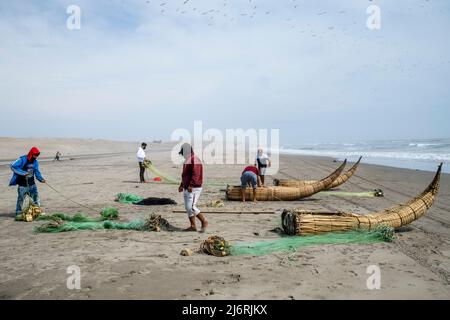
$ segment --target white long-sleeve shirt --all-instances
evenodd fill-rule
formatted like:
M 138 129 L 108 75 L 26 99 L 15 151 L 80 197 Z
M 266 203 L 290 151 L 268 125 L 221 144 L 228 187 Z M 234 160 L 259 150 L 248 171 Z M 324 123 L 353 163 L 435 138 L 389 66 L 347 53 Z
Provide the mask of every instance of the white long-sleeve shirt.
M 146 156 L 144 149 L 141 147 L 140 146 L 137 152 L 137 155 L 136 155 L 138 162 L 142 163 L 142 161 L 143 163 Z

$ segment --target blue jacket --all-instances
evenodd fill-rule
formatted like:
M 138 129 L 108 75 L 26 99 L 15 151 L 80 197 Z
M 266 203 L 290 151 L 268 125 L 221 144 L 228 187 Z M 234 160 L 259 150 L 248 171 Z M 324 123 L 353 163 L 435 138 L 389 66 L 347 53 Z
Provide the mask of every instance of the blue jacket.
M 10 167 L 13 172 L 14 172 L 9 184 L 9 186 L 12 186 L 17 185 L 17 176 L 20 175 L 25 176 L 28 172 L 21 169 L 26 165 L 27 161 L 27 155 L 23 155 L 25 156 L 22 156 L 17 160 L 13 163 L 12 163 Z M 36 159 L 33 163 L 33 168 L 34 174 L 38 181 L 42 182 L 44 179 L 40 173 L 38 160 Z

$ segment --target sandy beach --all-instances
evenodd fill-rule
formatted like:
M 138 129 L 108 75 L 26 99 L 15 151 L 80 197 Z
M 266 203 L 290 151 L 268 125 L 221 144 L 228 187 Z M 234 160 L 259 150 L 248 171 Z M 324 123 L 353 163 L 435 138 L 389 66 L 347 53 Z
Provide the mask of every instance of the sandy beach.
M 243 203 L 226 201 L 222 210 L 252 210 L 277 211 L 273 214 L 206 214 L 210 226 L 205 234 L 181 232 L 146 232 L 111 230 L 79 231 L 53 234 L 33 233 L 33 227 L 43 222 L 15 222 L 13 218 L 17 194 L 16 187 L 8 187 L 11 171 L 8 164 L 36 144 L 41 150 L 41 172 L 48 182 L 65 196 L 97 210 L 110 205 L 118 208 L 122 220 L 145 218 L 151 213 L 158 213 L 178 227 L 188 227 L 186 213 L 172 213 L 174 209 L 183 209 L 183 198 L 175 185 L 154 183 L 140 184 L 135 154 L 139 143 L 73 139 L 30 139 L 0 138 L 0 299 L 450 299 L 450 175 L 443 174 L 437 200 L 425 216 L 397 233 L 393 243 L 323 245 L 303 247 L 287 260 L 287 253 L 275 253 L 262 256 L 243 255 L 220 258 L 197 253 L 191 256 L 181 256 L 180 251 L 185 248 L 195 249 L 210 235 L 219 235 L 232 242 L 255 242 L 280 238 L 271 230 L 280 225 L 280 210 L 287 209 L 337 210 L 364 213 L 380 210 L 409 199 L 420 193 L 432 180 L 435 173 L 371 165 L 362 163 L 353 177 L 337 190 L 352 192 L 370 191 L 380 187 L 384 192 L 384 198 L 371 198 L 317 194 L 303 201 Z M 319 179 L 331 173 L 338 165 L 332 158 L 304 156 L 282 155 L 280 159 L 280 171 L 275 177 L 267 177 L 267 184 L 271 184 L 271 178 L 286 178 Z M 205 186 L 199 205 L 224 198 L 223 188 L 228 184 L 238 184 L 243 165 L 207 165 L 204 169 L 205 182 L 214 182 L 214 186 Z M 44 184 L 38 184 L 42 205 L 45 213 L 64 212 L 70 215 L 80 211 L 95 217 L 95 213 L 70 202 Z M 147 155 L 161 172 L 179 179 L 181 167 L 170 162 L 171 145 L 150 143 Z M 169 197 L 178 202 L 176 206 L 139 206 L 114 202 L 115 195 L 120 192 L 132 193 L 145 197 Z M 378 265 L 381 271 L 381 290 L 369 290 L 365 284 L 369 275 L 366 271 L 369 265 Z M 67 289 L 67 267 L 77 265 L 81 270 L 81 290 Z M 62 162 L 49 161 L 58 150 L 62 152 Z

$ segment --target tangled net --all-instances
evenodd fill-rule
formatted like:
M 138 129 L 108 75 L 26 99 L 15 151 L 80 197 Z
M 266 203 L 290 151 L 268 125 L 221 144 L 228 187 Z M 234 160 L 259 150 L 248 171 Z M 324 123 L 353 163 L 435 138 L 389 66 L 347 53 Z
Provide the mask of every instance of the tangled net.
M 230 255 L 230 244 L 223 237 L 217 236 L 211 236 L 201 244 L 200 249 L 203 252 L 213 256 L 222 257 L 229 255 Z
M 271 241 L 245 243 L 245 242 L 236 243 L 232 245 L 222 237 L 216 236 L 212 236 L 202 243 L 200 247 L 200 251 L 214 256 L 221 257 L 232 255 L 253 255 L 258 256 L 278 252 L 295 253 L 297 249 L 308 246 L 321 245 L 350 244 L 367 244 L 383 242 L 392 242 L 395 238 L 395 233 L 392 227 L 385 225 L 381 225 L 372 230 L 366 230 L 360 229 L 343 232 L 328 233 L 306 236 L 287 236 Z
M 82 214 L 78 214 L 71 216 L 62 213 L 58 213 L 47 216 L 42 216 L 41 220 L 51 221 L 39 226 L 35 227 L 34 231 L 44 233 L 52 233 L 82 230 L 92 230 L 105 229 L 144 231 L 155 231 L 157 232 L 161 230 L 172 231 L 176 231 L 180 229 L 171 225 L 167 220 L 161 217 L 161 215 L 151 214 L 146 220 L 138 219 L 128 222 L 120 222 L 112 221 L 118 219 L 118 211 L 114 208 L 107 208 L 102 211 L 100 219 L 91 218 Z
M 103 209 L 100 213 L 100 217 L 94 218 L 88 216 L 82 213 L 77 213 L 72 216 L 70 216 L 64 213 L 56 213 L 49 215 L 42 215 L 35 220 L 39 221 L 46 220 L 59 221 L 82 222 L 98 222 L 108 220 L 115 220 L 119 218 L 119 213 L 117 209 L 113 207 L 108 207 Z
M 17 221 L 22 221 L 31 222 L 37 219 L 42 215 L 44 214 L 39 206 L 30 203 L 22 212 L 22 214 L 16 216 L 15 219 Z

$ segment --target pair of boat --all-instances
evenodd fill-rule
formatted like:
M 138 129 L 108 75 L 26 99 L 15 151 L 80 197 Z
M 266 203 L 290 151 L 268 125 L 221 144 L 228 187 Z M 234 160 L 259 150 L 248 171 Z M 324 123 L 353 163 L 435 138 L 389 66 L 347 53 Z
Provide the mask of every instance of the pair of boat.
M 380 211 L 364 215 L 347 212 L 317 212 L 301 210 L 284 210 L 282 217 L 282 225 L 284 232 L 290 235 L 309 235 L 330 232 L 339 232 L 357 229 L 374 229 L 378 226 L 385 225 L 397 229 L 410 223 L 422 217 L 433 204 L 440 185 L 440 177 L 443 163 L 441 163 L 432 181 L 422 193 L 408 201 Z M 312 195 L 318 192 L 338 186 L 348 180 L 354 174 L 361 158 L 351 169 L 341 176 L 346 161 L 334 172 L 327 177 L 318 181 L 287 181 L 277 180 L 277 186 L 257 189 L 256 197 L 258 201 L 277 200 L 298 200 Z M 227 200 L 241 200 L 241 187 L 227 186 Z M 247 187 L 246 194 L 246 199 L 252 199 L 251 190 Z M 279 186 L 285 184 L 291 186 Z

